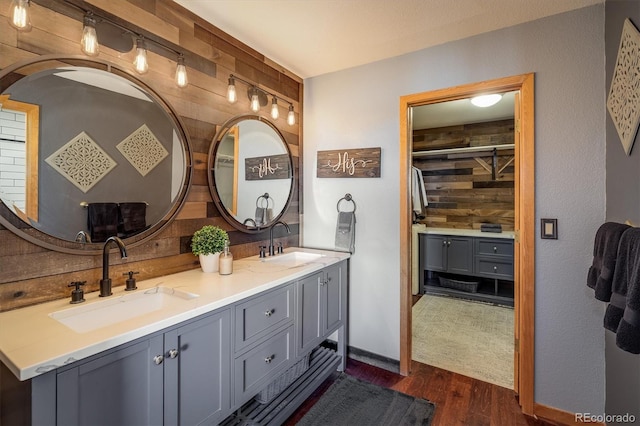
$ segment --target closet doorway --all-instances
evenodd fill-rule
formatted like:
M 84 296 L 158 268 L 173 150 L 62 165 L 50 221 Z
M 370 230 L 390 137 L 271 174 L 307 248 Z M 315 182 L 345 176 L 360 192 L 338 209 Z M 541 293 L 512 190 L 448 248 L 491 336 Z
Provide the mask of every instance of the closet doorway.
M 411 202 L 412 128 L 414 107 L 469 98 L 481 94 L 515 92 L 514 109 L 515 136 L 514 157 L 514 242 L 513 246 L 514 312 L 514 389 L 519 395 L 519 402 L 525 414 L 533 414 L 534 364 L 534 237 L 535 232 L 534 213 L 534 90 L 533 73 L 401 97 L 400 103 L 400 117 L 401 131 L 400 144 L 401 246 L 401 309 L 400 370 L 402 374 L 410 374 L 412 351 L 412 312 L 411 247 L 413 211 Z

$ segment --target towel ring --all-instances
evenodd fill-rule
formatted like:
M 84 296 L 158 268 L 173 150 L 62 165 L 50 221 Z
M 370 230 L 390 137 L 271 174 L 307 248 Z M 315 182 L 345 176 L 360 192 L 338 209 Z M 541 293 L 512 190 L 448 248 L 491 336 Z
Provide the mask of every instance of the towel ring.
M 272 198 L 271 199 L 268 193 L 265 193 L 265 194 L 258 197 L 256 201 L 256 207 L 268 208 L 269 206 L 269 200 L 271 200 L 272 204 L 272 208 L 274 203 L 274 202 Z M 260 205 L 261 203 L 261 201 L 265 201 L 266 205 L 264 206 Z
M 347 194 L 337 202 L 337 211 L 340 212 L 341 212 L 340 207 L 340 203 L 343 201 L 352 202 L 353 204 L 353 212 L 357 211 L 356 210 L 356 204 L 351 195 L 352 194 L 347 193 Z

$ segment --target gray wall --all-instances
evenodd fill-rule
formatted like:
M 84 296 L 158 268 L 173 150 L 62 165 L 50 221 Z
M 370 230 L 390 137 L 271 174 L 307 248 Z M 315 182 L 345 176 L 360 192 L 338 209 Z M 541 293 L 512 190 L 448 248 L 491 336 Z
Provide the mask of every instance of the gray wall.
M 629 220 L 640 225 L 640 143 L 637 136 L 630 156 L 626 156 L 612 120 L 607 111 L 606 116 L 606 220 L 621 222 Z M 630 354 L 619 349 L 615 343 L 615 333 L 606 330 L 606 413 L 611 414 L 619 414 L 632 413 L 640 422 L 640 356 Z M 608 92 L 616 61 L 624 19 L 629 17 L 637 29 L 640 24 L 640 3 L 636 0 L 607 0 L 606 5 L 606 31 L 605 35 L 606 53 L 606 87 Z
M 351 69 L 305 80 L 304 165 L 304 187 L 303 245 L 333 248 L 336 219 L 336 202 L 348 191 L 357 203 L 356 248 L 350 267 L 350 345 L 394 359 L 399 359 L 400 296 L 399 279 L 399 97 L 404 95 L 531 72 L 535 73 L 536 190 L 535 212 L 538 235 L 540 218 L 558 218 L 559 240 L 536 240 L 535 361 L 535 402 L 572 412 L 602 413 L 604 409 L 604 333 L 602 325 L 603 305 L 596 302 L 586 284 L 586 273 L 591 261 L 594 232 L 605 218 L 605 99 L 604 76 L 604 5 L 578 10 Z M 376 179 L 317 179 L 315 169 L 317 150 L 382 146 L 381 177 Z

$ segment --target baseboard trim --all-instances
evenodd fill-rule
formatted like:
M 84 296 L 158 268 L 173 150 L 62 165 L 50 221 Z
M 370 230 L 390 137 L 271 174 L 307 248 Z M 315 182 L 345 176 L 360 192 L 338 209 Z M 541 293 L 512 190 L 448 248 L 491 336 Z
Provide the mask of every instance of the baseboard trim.
M 605 422 L 599 422 L 583 420 L 580 420 L 578 416 L 574 413 L 567 412 L 556 408 L 537 403 L 534 403 L 534 413 L 536 417 L 538 417 L 565 425 L 572 426 L 577 426 L 587 424 L 601 426 L 605 426 Z
M 361 349 L 351 346 L 347 346 L 347 357 L 352 359 L 372 365 L 395 373 L 399 373 L 399 361 Z M 334 350 L 337 350 L 337 342 L 330 339 L 328 339 L 321 345 Z

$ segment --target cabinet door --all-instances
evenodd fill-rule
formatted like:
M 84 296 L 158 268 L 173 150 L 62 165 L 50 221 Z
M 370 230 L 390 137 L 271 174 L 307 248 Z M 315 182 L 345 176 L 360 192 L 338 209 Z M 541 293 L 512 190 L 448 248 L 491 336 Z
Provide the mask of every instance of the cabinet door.
M 325 271 L 325 281 L 322 286 L 322 296 L 321 301 L 323 324 L 322 337 L 328 337 L 328 334 L 332 332 L 344 321 L 346 312 L 346 280 L 347 274 L 345 261 L 329 267 Z
M 322 340 L 323 330 L 320 316 L 321 312 L 320 304 L 321 294 L 321 284 L 324 279 L 324 273 L 318 273 L 297 281 L 297 342 L 298 355 L 305 353 L 319 344 Z
M 420 252 L 423 259 L 424 270 L 439 271 L 446 271 L 446 266 L 447 240 L 444 236 L 436 235 L 424 235 L 423 233 L 420 243 Z
M 81 363 L 70 369 L 61 371 L 57 376 L 57 424 L 64 425 L 157 425 L 163 423 L 163 365 L 155 363 L 153 358 L 163 353 L 163 335 L 157 335 L 110 352 L 86 362 Z
M 473 242 L 472 238 L 466 237 L 453 237 L 451 236 L 447 238 L 447 272 L 453 273 L 466 274 L 472 273 L 473 267 Z
M 231 380 L 230 376 L 231 364 L 230 310 L 225 311 L 206 317 L 165 333 L 165 424 L 176 425 L 192 425 L 204 423 L 216 423 L 229 413 L 231 405 Z

